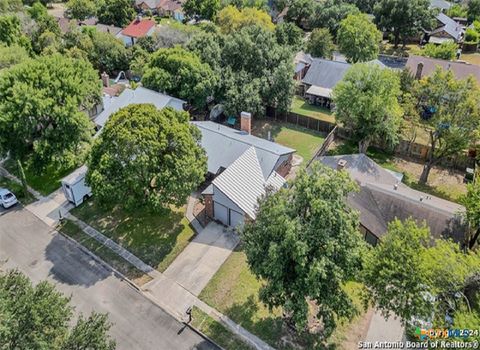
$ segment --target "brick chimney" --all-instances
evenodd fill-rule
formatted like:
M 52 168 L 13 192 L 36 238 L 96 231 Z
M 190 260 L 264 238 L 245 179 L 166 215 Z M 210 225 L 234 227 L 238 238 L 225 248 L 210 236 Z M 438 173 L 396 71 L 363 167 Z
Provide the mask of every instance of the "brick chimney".
M 339 171 L 344 169 L 347 164 L 347 161 L 344 159 L 340 159 L 337 164 L 337 170 Z
M 422 74 L 424 66 L 424 64 L 423 62 L 419 62 L 417 66 L 415 77 L 415 79 L 420 80 L 422 78 Z
M 241 130 L 248 133 L 249 134 L 251 134 L 251 113 L 245 112 L 241 112 L 241 116 L 240 125 Z
M 108 87 L 110 86 L 109 75 L 105 72 L 104 71 L 101 75 L 102 82 L 104 87 Z

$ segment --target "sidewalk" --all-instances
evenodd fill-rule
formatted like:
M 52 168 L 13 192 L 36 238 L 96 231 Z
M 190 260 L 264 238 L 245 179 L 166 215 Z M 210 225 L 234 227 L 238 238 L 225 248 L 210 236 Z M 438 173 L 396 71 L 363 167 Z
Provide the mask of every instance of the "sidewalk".
M 403 325 L 401 323 L 400 318 L 393 315 L 386 320 L 379 311 L 376 311 L 373 316 L 371 320 L 367 334 L 365 340 L 366 342 L 370 342 L 374 344 L 376 342 L 399 342 L 404 340 L 404 336 L 405 332 Z M 378 348 L 379 350 L 383 350 L 383 348 Z

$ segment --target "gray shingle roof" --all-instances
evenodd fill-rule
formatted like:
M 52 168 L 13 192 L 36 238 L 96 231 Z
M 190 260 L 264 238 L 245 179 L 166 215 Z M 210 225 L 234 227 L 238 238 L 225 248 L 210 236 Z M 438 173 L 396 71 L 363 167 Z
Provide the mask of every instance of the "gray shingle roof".
M 452 237 L 458 241 L 462 240 L 464 229 L 461 224 L 460 213 L 465 210 L 463 206 L 413 189 L 398 181 L 394 174 L 387 171 L 365 155 L 361 154 L 320 157 L 319 160 L 324 164 L 335 169 L 339 160 L 343 159 L 347 161 L 345 169 L 360 186 L 360 192 L 350 194 L 348 200 L 350 206 L 360 211 L 360 222 L 379 238 L 385 234 L 388 223 L 396 218 L 404 220 L 410 217 L 414 218 L 419 224 L 425 221 L 433 235 L 437 237 L 444 236 Z
M 443 13 L 441 12 L 436 16 L 437 20 L 443 24 L 443 26 L 434 30 L 429 34 L 433 36 L 437 33 L 441 31 L 445 31 L 446 32 L 456 40 L 459 40 L 464 30 L 462 25 L 461 25 Z
M 442 0 L 430 0 L 430 8 L 437 8 L 443 10 L 448 10 L 452 6 L 448 1 Z
M 94 120 L 97 125 L 103 127 L 111 115 L 120 109 L 131 104 L 144 104 L 148 103 L 153 104 L 159 109 L 162 109 L 166 107 L 171 107 L 177 110 L 183 110 L 183 105 L 185 101 L 160 93 L 139 86 L 136 90 L 126 89 L 117 97 L 113 97 L 111 102 L 106 109 L 99 114 Z
M 248 149 L 252 146 L 254 147 L 265 179 L 272 173 L 281 155 L 292 154 L 295 150 L 278 144 L 220 124 L 209 121 L 194 122 L 191 123 L 196 125 L 202 133 L 201 145 L 206 150 L 208 161 L 208 171 L 213 174 L 216 174 L 220 168 L 227 168 L 236 160 Z
M 338 82 L 342 79 L 346 72 L 351 66 L 350 64 L 342 62 L 333 61 L 317 58 L 313 58 L 311 65 L 302 82 L 309 85 L 314 85 L 325 88 L 332 89 L 335 87 Z

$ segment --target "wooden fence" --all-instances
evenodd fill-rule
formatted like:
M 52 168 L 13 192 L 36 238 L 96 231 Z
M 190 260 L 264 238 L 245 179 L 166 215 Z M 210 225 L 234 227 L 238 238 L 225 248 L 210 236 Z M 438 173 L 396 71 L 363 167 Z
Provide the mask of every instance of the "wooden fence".
M 318 132 L 329 133 L 335 128 L 335 124 L 317 119 L 312 117 L 306 116 L 291 112 L 279 112 L 272 108 L 267 106 L 266 113 L 266 117 L 278 121 L 288 123 L 303 127 L 308 129 L 313 130 Z
M 322 156 L 326 155 L 327 152 L 332 142 L 335 140 L 337 131 L 339 126 L 335 126 L 327 136 L 324 141 L 320 148 L 317 151 L 313 157 L 309 161 L 307 164 L 307 169 L 315 159 Z

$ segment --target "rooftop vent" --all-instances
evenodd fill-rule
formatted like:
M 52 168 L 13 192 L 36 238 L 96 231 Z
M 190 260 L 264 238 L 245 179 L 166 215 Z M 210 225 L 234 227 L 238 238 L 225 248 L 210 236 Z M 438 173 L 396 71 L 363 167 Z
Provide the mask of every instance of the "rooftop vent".
M 348 162 L 344 159 L 340 159 L 337 164 L 337 170 L 342 170 L 346 167 L 347 163 Z

